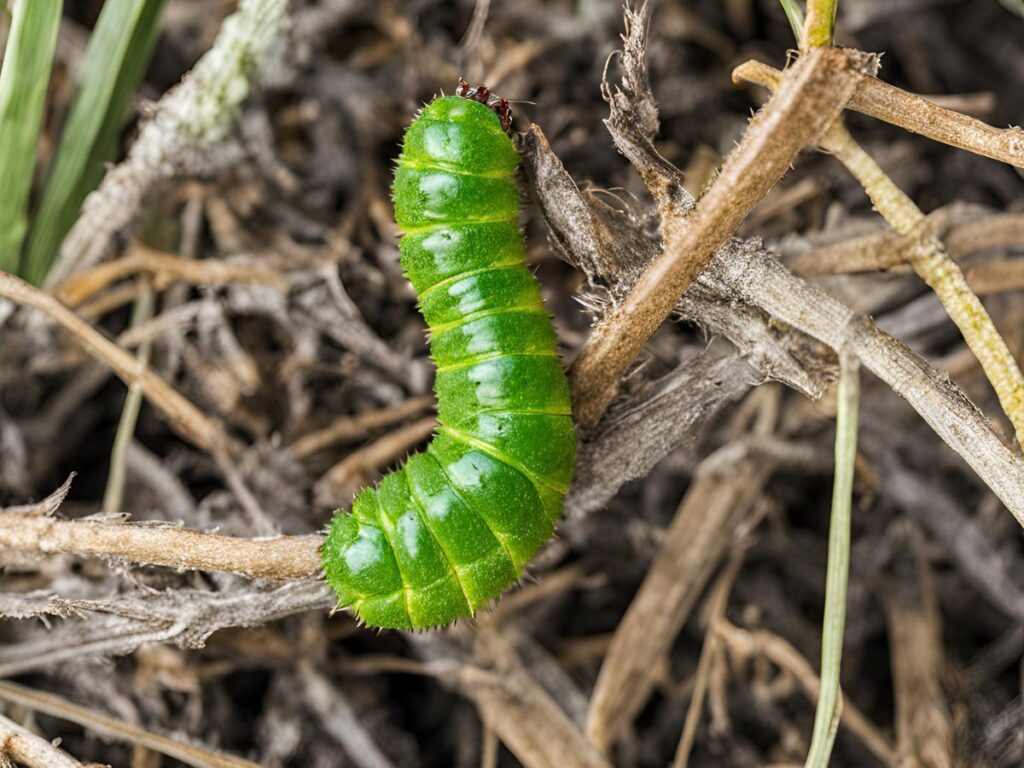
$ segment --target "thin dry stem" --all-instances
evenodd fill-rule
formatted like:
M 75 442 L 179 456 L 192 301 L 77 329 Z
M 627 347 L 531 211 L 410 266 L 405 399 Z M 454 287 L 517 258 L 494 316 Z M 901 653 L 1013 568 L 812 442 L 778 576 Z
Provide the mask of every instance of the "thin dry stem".
M 587 742 L 579 730 L 547 692 L 533 677 L 518 657 L 504 633 L 482 630 L 477 637 L 475 649 L 480 662 L 488 668 L 466 665 L 453 676 L 457 687 L 476 704 L 482 720 L 523 764 L 532 768 L 608 768 L 609 764 Z
M 953 723 L 942 685 L 945 662 L 941 633 L 941 616 L 936 599 L 932 577 L 923 552 L 923 537 L 915 529 L 911 529 L 910 548 L 914 553 L 914 576 L 899 579 L 886 602 L 896 716 L 897 745 L 905 764 L 926 768 L 949 768 L 956 763 L 952 758 Z
M 940 106 L 925 98 L 898 88 L 873 77 L 861 75 L 856 90 L 846 107 L 943 143 L 1024 169 L 1024 131 L 1017 127 L 999 129 L 969 116 Z
M 14 765 L 9 761 L 14 760 L 20 765 L 30 768 L 84 768 L 81 763 L 53 744 L 14 722 L 6 717 L 0 716 L 0 766 Z
M 820 681 L 807 659 L 785 639 L 768 631 L 748 631 L 735 626 L 726 620 L 721 620 L 715 627 L 728 648 L 735 654 L 742 658 L 760 655 L 791 674 L 807 698 L 812 702 L 817 699 L 820 687 Z M 840 724 L 850 730 L 877 759 L 887 766 L 896 766 L 898 761 L 897 753 L 889 741 L 867 717 L 852 703 L 847 702 L 843 710 Z
M 721 284 L 728 293 L 753 303 L 778 320 L 793 326 L 837 350 L 847 345 L 863 364 L 909 402 L 934 431 L 966 462 L 1003 502 L 1020 524 L 1024 527 L 1024 461 L 1007 446 L 972 402 L 944 375 L 922 358 L 824 291 L 795 276 L 755 246 L 745 245 L 746 254 L 714 259 L 706 275 L 707 280 Z
M 1024 243 L 1024 214 L 1020 213 L 993 214 L 978 221 L 968 222 L 952 228 L 944 239 L 950 254 L 954 259 L 960 259 L 969 254 L 993 248 L 1013 246 Z
M 1024 376 L 984 307 L 932 228 L 928 219 L 913 202 L 884 172 L 867 152 L 853 139 L 840 120 L 836 120 L 821 139 L 822 148 L 833 153 L 864 188 L 875 207 L 895 231 L 908 240 L 910 262 L 917 273 L 934 291 L 957 326 L 988 377 L 1004 411 L 1014 426 L 1018 443 L 1024 446 Z M 780 80 L 780 73 L 756 62 L 748 62 L 733 72 L 735 76 L 772 88 L 783 87 L 784 78 Z
M 352 453 L 329 469 L 317 483 L 317 498 L 328 506 L 347 504 L 361 488 L 374 480 L 383 468 L 407 454 L 411 449 L 429 437 L 437 427 L 437 421 L 432 415 L 390 432 Z
M 355 709 L 346 696 L 306 660 L 300 665 L 297 676 L 299 683 L 306 694 L 310 708 L 318 719 L 320 727 L 338 743 L 356 768 L 395 768 L 388 758 L 360 720 Z
M 816 140 L 839 113 L 854 88 L 853 71 L 868 65 L 863 58 L 837 49 L 816 49 L 807 53 L 788 71 L 780 88 L 751 122 L 740 144 L 728 157 L 721 172 L 690 216 L 663 222 L 664 253 L 650 265 L 622 303 L 611 310 L 592 333 L 575 364 L 573 373 L 574 401 L 578 421 L 587 428 L 594 425 L 616 393 L 620 375 L 674 308 L 677 302 L 717 250 L 736 229 L 751 208 L 761 200 L 788 169 L 801 149 Z
M 76 723 L 101 736 L 127 741 L 148 748 L 197 768 L 258 768 L 256 763 L 233 756 L 217 753 L 207 749 L 151 733 L 139 727 L 70 702 L 60 697 L 6 681 L 0 681 L 0 699 L 55 717 Z M 51 766 L 63 768 L 63 764 L 47 762 L 39 765 Z M 77 762 L 71 761 L 68 765 L 78 766 Z
M 56 299 L 12 275 L 0 271 L 0 297 L 40 310 L 59 323 L 86 352 L 109 366 L 127 386 L 138 384 L 151 403 L 166 416 L 170 424 L 178 433 L 201 449 L 212 452 L 219 447 L 229 446 L 233 448 L 234 444 L 219 425 L 200 411 L 172 387 L 129 353 L 103 336 Z
M 803 275 L 843 274 L 889 270 L 908 266 L 914 255 L 913 244 L 900 234 L 887 229 L 882 231 L 852 238 L 816 248 L 799 256 L 792 263 L 793 270 Z M 1009 247 L 1024 243 L 1024 213 L 997 213 L 980 217 L 968 207 L 954 204 L 928 214 L 927 218 L 934 233 L 942 239 L 951 258 L 960 260 L 969 255 L 989 249 Z
M 142 565 L 160 565 L 173 568 L 230 572 L 250 578 L 283 581 L 317 578 L 321 572 L 320 551 L 322 536 L 287 536 L 270 539 L 248 539 L 212 534 L 166 525 L 114 523 L 84 520 L 60 520 L 47 516 L 2 513 L 0 517 L 0 547 L 25 552 L 123 558 Z
M 690 754 L 696 739 L 700 717 L 713 663 L 721 651 L 721 640 L 715 628 L 725 617 L 725 613 L 732 587 L 743 561 L 742 551 L 737 551 L 716 581 L 708 599 L 708 626 L 694 679 L 693 691 L 684 722 L 684 726 L 671 768 L 687 768 Z
M 173 281 L 181 281 L 196 285 L 254 284 L 269 285 L 282 293 L 288 290 L 288 280 L 277 271 L 260 267 L 229 263 L 219 259 L 207 259 L 197 260 L 159 251 L 137 243 L 123 257 L 101 264 L 64 281 L 53 290 L 54 295 L 70 307 L 77 307 L 116 281 L 139 274 L 147 273 L 153 275 L 155 287 L 160 290 Z
M 969 286 L 962 272 L 948 254 L 923 213 L 895 184 L 853 138 L 838 120 L 825 136 L 821 147 L 834 153 L 865 189 L 876 209 L 897 232 L 911 241 L 913 255 L 911 264 L 919 276 L 932 288 L 963 335 L 968 346 L 978 359 L 1015 429 L 1018 442 L 1024 446 L 1024 376 L 985 308 Z
M 296 458 L 304 459 L 336 443 L 363 438 L 369 435 L 372 431 L 389 425 L 420 413 L 434 404 L 434 398 L 431 394 L 411 398 L 393 406 L 340 417 L 324 428 L 303 436 L 291 444 L 291 451 Z
M 91 320 L 99 318 L 137 300 L 139 296 L 149 289 L 150 281 L 146 278 L 139 278 L 132 281 L 127 281 L 109 290 L 76 308 L 76 313 L 84 319 Z
M 1001 260 L 988 262 L 969 268 L 966 274 L 967 283 L 979 296 L 1011 291 L 1024 290 L 1024 261 L 1018 260 Z
M 846 107 L 948 145 L 1019 167 L 1024 169 L 1024 130 L 1017 127 L 999 129 L 967 115 L 943 107 L 925 98 L 888 84 L 870 74 L 859 73 L 855 76 L 856 87 Z M 779 71 L 755 59 L 740 65 L 734 73 L 743 71 L 742 78 L 763 84 L 773 72 L 777 77 Z M 755 77 L 747 77 L 759 70 L 762 74 Z

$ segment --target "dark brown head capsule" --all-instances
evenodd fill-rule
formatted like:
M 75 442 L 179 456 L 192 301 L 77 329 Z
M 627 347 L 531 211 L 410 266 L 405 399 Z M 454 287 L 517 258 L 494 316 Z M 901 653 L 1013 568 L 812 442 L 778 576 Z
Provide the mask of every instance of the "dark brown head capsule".
M 490 108 L 499 116 L 503 129 L 507 133 L 511 133 L 511 126 L 512 116 L 507 99 L 496 97 L 486 85 L 481 84 L 472 88 L 467 81 L 460 77 L 458 86 L 455 94 L 460 97 L 479 102 Z

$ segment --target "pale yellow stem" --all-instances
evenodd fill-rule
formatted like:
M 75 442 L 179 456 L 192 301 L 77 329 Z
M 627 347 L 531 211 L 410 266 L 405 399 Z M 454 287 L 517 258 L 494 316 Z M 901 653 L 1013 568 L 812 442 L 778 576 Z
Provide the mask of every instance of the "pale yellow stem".
M 821 146 L 835 155 L 862 185 L 877 210 L 894 229 L 910 241 L 912 250 L 911 264 L 917 273 L 934 291 L 961 332 L 968 346 L 976 356 L 998 397 L 1004 411 L 1014 426 L 1018 442 L 1024 447 L 1024 377 L 1006 344 L 977 295 L 971 290 L 963 273 L 951 258 L 926 217 L 907 195 L 889 178 L 873 159 L 852 137 L 839 120 L 835 122 L 822 141 Z
M 869 154 L 860 147 L 845 128 L 841 119 L 837 119 L 819 141 L 822 148 L 835 154 L 866 191 L 875 207 L 893 229 L 908 240 L 911 250 L 910 262 L 917 273 L 934 291 L 961 332 L 968 346 L 979 361 L 1016 433 L 1017 442 L 1024 448 L 1024 376 L 980 300 L 970 287 L 963 273 L 952 259 L 927 218 L 913 202 L 884 172 Z M 735 69 L 732 77 L 757 83 L 771 89 L 778 87 L 782 74 L 761 62 L 748 62 Z
M 833 40 L 838 0 L 809 0 L 807 4 L 807 13 L 802 35 L 801 48 L 825 47 L 832 45 Z

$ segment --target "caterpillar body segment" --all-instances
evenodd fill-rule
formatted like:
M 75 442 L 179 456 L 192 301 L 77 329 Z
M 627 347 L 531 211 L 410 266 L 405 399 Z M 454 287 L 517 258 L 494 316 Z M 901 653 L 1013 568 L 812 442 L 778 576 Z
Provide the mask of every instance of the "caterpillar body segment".
M 323 551 L 325 573 L 340 601 L 370 627 L 413 629 L 440 626 L 468 616 L 516 582 L 535 553 L 550 539 L 561 513 L 574 462 L 575 438 L 567 380 L 556 351 L 555 332 L 525 258 L 525 246 L 517 222 L 520 198 L 513 178 L 519 160 L 507 131 L 507 109 L 484 90 L 462 86 L 459 96 L 440 97 L 427 106 L 406 131 L 393 189 L 396 219 L 404 234 L 400 244 L 402 264 L 419 297 L 421 311 L 430 330 L 431 355 L 435 363 L 439 429 L 427 449 L 356 497 L 350 513 L 338 512 L 331 523 Z

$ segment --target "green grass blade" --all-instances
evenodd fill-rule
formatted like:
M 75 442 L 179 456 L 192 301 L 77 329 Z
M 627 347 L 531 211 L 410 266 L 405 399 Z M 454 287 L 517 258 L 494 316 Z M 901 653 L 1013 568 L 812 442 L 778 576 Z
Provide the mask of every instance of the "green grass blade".
M 45 186 L 42 200 L 32 225 L 22 270 L 25 278 L 36 285 L 42 282 L 78 212 L 84 199 L 102 178 L 104 162 L 111 159 L 127 104 L 150 59 L 158 34 L 162 0 L 107 0 L 89 41 L 75 97 Z
M 835 467 L 826 574 L 826 591 L 823 623 L 820 686 L 810 748 L 804 768 L 828 768 L 842 710 L 840 676 L 846 612 L 850 554 L 852 500 L 855 475 L 859 402 L 859 360 L 845 347 L 840 353 L 840 375 L 837 408 L 835 447 Z
M 801 41 L 804 22 L 804 13 L 802 8 L 796 0 L 779 0 L 782 6 L 789 22 L 795 38 L 797 41 Z
M 27 228 L 28 203 L 33 179 L 39 135 L 62 10 L 61 0 L 15 0 L 10 31 L 0 71 L 0 178 L 2 185 L 0 196 L 0 270 L 15 272 L 18 268 L 21 248 Z

